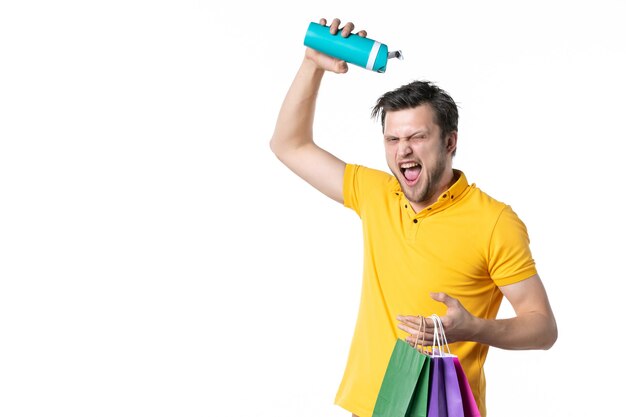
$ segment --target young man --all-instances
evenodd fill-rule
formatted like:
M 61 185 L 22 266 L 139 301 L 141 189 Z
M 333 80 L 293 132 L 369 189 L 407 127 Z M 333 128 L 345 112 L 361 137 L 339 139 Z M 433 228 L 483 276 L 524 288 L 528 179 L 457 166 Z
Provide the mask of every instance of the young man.
M 286 166 L 324 194 L 354 210 L 362 218 L 366 250 L 361 304 L 346 369 L 335 402 L 358 417 L 371 417 L 390 354 L 398 336 L 414 344 L 420 316 L 440 315 L 452 352 L 458 355 L 469 380 L 482 415 L 486 417 L 484 365 L 489 345 L 504 349 L 548 349 L 557 340 L 557 327 L 547 296 L 532 259 L 526 228 L 510 207 L 493 199 L 469 182 L 461 171 L 452 168 L 452 160 L 457 148 L 457 106 L 446 92 L 429 82 L 413 82 L 380 96 L 372 115 L 381 117 L 387 162 L 392 175 L 358 165 L 346 164 L 314 143 L 312 133 L 316 97 L 325 71 L 346 73 L 346 63 L 307 48 L 304 59 L 282 105 L 270 147 Z M 515 309 L 515 318 L 495 319 L 504 295 Z M 350 22 L 339 30 L 340 20 L 334 19 L 329 30 L 337 36 L 349 36 L 355 26 Z M 426 332 L 424 345 L 432 344 L 432 322 Z M 366 37 L 365 30 L 357 34 Z

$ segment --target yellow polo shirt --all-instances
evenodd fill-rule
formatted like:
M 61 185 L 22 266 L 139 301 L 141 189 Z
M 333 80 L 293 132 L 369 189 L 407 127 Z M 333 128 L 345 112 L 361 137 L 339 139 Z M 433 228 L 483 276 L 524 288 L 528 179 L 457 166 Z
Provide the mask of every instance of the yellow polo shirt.
M 460 301 L 471 314 L 483 318 L 495 319 L 503 296 L 498 287 L 521 281 L 537 274 L 531 254 L 526 227 L 510 207 L 492 198 L 473 185 L 469 185 L 464 174 L 457 170 L 458 180 L 429 207 L 416 214 L 402 192 L 398 181 L 390 174 L 361 166 L 348 164 L 345 170 L 343 192 L 345 206 L 352 209 L 360 216 L 363 226 L 364 257 L 362 291 L 359 311 L 345 372 L 335 400 L 336 404 L 361 417 L 371 417 L 387 364 L 397 338 L 403 338 L 408 335 L 397 328 L 397 315 L 445 315 L 446 306 L 431 299 L 430 292 L 444 292 Z M 450 345 L 451 352 L 458 355 L 467 376 L 482 415 L 486 416 L 484 365 L 489 346 L 471 342 L 458 342 Z

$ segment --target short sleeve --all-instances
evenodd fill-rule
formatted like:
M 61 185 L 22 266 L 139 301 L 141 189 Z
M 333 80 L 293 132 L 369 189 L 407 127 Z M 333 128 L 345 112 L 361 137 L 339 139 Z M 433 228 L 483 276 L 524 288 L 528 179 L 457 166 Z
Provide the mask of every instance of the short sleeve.
M 358 197 L 359 194 L 358 189 L 357 172 L 360 166 L 352 164 L 347 164 L 344 171 L 343 190 L 343 194 L 344 206 L 352 209 L 358 214 L 360 214 L 359 198 Z
M 496 285 L 501 286 L 512 284 L 531 277 L 537 273 L 536 267 L 531 253 L 529 236 L 525 225 L 510 206 L 505 206 L 499 216 L 494 227 L 490 241 L 488 265 L 490 275 Z

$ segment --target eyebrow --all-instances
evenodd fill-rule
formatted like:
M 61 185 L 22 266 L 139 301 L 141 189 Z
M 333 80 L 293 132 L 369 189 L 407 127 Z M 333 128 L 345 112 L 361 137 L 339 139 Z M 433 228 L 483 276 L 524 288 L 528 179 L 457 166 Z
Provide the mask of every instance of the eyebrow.
M 419 134 L 427 134 L 429 130 L 425 129 L 420 129 L 405 137 L 407 138 L 411 138 Z M 399 138 L 393 135 L 384 135 L 384 138 L 387 139 L 397 139 Z

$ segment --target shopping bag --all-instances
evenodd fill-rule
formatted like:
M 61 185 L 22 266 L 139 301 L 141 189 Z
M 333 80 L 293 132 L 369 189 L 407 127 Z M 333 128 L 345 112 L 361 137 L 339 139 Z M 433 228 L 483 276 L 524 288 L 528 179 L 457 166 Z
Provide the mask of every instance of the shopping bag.
M 447 352 L 442 358 L 445 384 L 446 400 L 447 413 L 448 417 L 465 417 L 464 414 L 463 403 L 456 368 L 454 364 L 454 359 L 458 359 Z
M 431 372 L 429 392 L 428 403 L 428 412 L 427 417 L 448 417 L 446 402 L 446 398 L 445 381 L 443 369 L 443 361 L 441 356 L 433 356 L 431 359 Z
M 451 354 L 441 320 L 437 315 L 431 315 L 434 325 L 434 337 L 431 360 L 432 364 L 431 382 L 429 393 L 428 417 L 480 417 L 480 414 L 467 414 L 473 412 L 471 402 L 474 398 L 468 383 L 466 388 L 464 381 L 468 381 L 458 359 L 455 355 Z
M 404 340 L 397 339 L 384 376 L 376 401 L 372 417 L 426 417 L 424 412 L 426 407 L 430 357 L 416 349 Z
M 427 417 L 428 395 L 430 376 L 431 358 L 426 355 L 422 355 L 425 356 L 424 365 L 423 365 L 410 406 L 407 417 Z
M 481 417 L 480 413 L 468 380 L 459 360 L 456 356 L 453 359 L 456 370 L 462 399 L 464 414 L 465 417 Z

